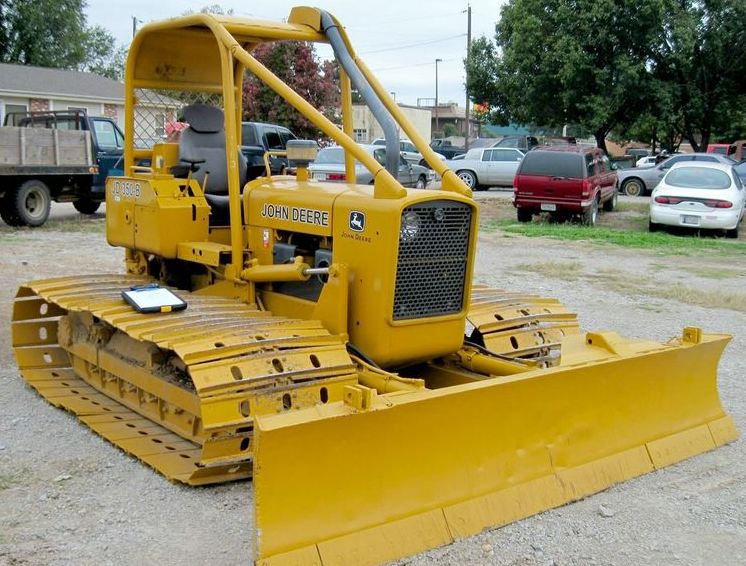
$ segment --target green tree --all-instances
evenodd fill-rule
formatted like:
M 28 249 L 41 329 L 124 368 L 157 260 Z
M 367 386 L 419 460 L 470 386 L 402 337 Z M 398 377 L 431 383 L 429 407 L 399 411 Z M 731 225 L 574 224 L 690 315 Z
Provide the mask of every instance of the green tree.
M 86 56 L 84 44 L 85 29 L 84 0 L 16 0 L 5 4 L 3 11 L 3 26 L 6 40 L 2 50 L 2 62 L 72 69 L 85 62 Z
M 329 61 L 319 62 L 312 44 L 298 41 L 282 41 L 260 44 L 253 52 L 254 57 L 333 122 L 339 123 L 340 119 L 339 111 L 340 95 L 336 80 L 336 65 Z M 278 95 L 251 74 L 247 72 L 244 82 L 243 98 L 244 118 L 248 120 L 278 123 L 287 127 L 300 137 L 315 139 L 322 135 L 315 125 L 289 105 Z
M 124 47 L 116 47 L 114 37 L 101 26 L 88 27 L 84 11 L 86 4 L 84 0 L 0 0 L 0 62 L 94 72 L 116 79 L 121 79 L 126 51 Z
M 495 46 L 485 40 L 476 42 L 470 51 L 469 90 L 475 102 L 490 102 L 494 119 L 559 127 L 565 124 L 576 124 L 592 132 L 599 146 L 605 149 L 605 136 L 619 124 L 632 121 L 644 106 L 644 93 L 649 75 L 648 66 L 661 24 L 662 0 L 513 0 L 501 10 L 501 18 L 496 27 Z
M 713 137 L 738 134 L 737 130 L 746 135 L 739 127 L 734 128 L 734 118 L 743 118 L 743 109 L 746 102 L 746 89 L 744 85 L 744 71 L 746 63 L 746 2 L 742 0 L 664 0 L 665 6 L 661 41 L 655 54 L 653 72 L 656 79 L 668 84 L 673 94 L 674 106 L 680 114 L 682 132 L 695 150 L 703 150 Z
M 100 26 L 92 26 L 85 31 L 84 44 L 87 55 L 86 59 L 78 68 L 82 70 L 104 76 L 116 80 L 122 80 L 128 50 L 123 46 L 116 46 L 110 33 Z

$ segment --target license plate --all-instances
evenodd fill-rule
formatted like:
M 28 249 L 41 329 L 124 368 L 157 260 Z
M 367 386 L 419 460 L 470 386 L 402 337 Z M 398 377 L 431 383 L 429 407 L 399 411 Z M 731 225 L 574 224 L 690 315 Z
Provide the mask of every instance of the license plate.
M 542 211 L 556 211 L 556 204 L 548 203 L 542 203 L 540 207 Z
M 693 225 L 698 226 L 700 223 L 700 217 L 691 215 L 681 215 L 681 223 L 687 225 Z

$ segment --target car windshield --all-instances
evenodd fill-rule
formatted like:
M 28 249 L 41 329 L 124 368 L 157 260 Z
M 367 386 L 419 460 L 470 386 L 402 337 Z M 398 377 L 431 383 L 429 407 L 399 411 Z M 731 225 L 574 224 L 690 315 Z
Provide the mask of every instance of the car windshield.
M 333 148 L 325 148 L 320 150 L 315 160 L 315 162 L 320 164 L 325 163 L 334 163 L 339 164 L 344 163 L 344 152 L 343 148 L 339 147 L 335 147 Z
M 669 172 L 664 181 L 670 186 L 683 188 L 706 189 L 725 189 L 731 186 L 732 181 L 729 175 L 721 170 L 702 167 L 680 167 Z
M 328 147 L 320 150 L 314 162 L 316 164 L 344 164 L 344 149 L 341 147 Z M 375 159 L 381 164 L 385 165 L 385 149 L 377 149 L 372 152 Z M 363 165 L 357 160 L 354 161 L 356 167 Z
M 540 176 L 552 176 L 572 178 L 584 178 L 584 170 L 583 161 L 578 153 L 555 152 L 545 151 L 532 151 L 527 153 L 523 159 L 519 174 L 521 175 Z

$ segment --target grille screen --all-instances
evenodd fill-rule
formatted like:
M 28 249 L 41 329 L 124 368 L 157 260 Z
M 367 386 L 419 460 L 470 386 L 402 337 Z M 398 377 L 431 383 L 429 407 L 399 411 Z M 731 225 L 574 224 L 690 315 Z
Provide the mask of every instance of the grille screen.
M 437 200 L 418 204 L 405 208 L 402 213 L 393 313 L 393 320 L 401 320 L 458 313 L 462 308 L 468 255 L 472 209 L 469 205 L 449 200 Z

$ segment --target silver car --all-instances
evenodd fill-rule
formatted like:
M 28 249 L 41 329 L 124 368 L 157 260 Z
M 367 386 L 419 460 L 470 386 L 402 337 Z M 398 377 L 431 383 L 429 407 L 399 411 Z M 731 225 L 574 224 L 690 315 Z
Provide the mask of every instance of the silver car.
M 455 172 L 468 187 L 476 190 L 485 189 L 492 186 L 512 186 L 516 172 L 525 154 L 516 148 L 475 148 L 468 151 L 463 159 L 446 161 L 446 165 Z
M 618 177 L 620 190 L 624 193 L 631 196 L 643 196 L 650 193 L 658 184 L 673 165 L 683 162 L 692 161 L 719 163 L 734 165 L 735 161 L 722 155 L 711 153 L 692 153 L 675 155 L 656 165 L 648 167 L 641 167 L 619 170 Z
M 312 178 L 321 181 L 347 182 L 344 158 L 344 148 L 337 146 L 320 149 L 315 161 L 309 167 Z M 398 175 L 399 182 L 404 186 L 423 189 L 435 179 L 434 172 L 428 168 L 408 163 L 400 154 L 400 165 Z M 385 166 L 386 158 L 386 148 L 378 145 L 366 145 L 360 144 L 361 148 L 372 155 L 377 162 Z M 360 163 L 355 161 L 356 184 L 373 184 L 373 175 Z

